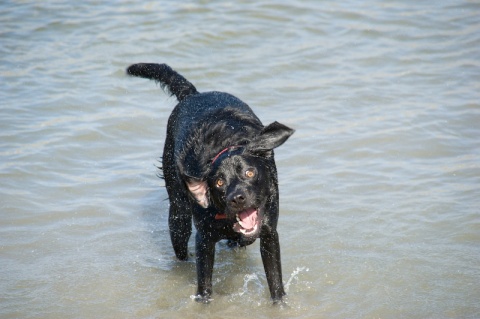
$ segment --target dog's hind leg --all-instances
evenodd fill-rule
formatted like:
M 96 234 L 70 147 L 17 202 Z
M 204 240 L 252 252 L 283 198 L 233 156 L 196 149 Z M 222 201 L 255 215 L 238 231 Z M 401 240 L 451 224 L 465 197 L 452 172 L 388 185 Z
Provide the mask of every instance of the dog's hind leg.
M 174 200 L 170 200 L 169 219 L 169 225 L 171 241 L 177 258 L 181 260 L 188 260 L 188 242 L 192 232 L 192 220 L 191 209 L 188 198 L 185 197 L 182 201 L 182 196 L 175 195 Z

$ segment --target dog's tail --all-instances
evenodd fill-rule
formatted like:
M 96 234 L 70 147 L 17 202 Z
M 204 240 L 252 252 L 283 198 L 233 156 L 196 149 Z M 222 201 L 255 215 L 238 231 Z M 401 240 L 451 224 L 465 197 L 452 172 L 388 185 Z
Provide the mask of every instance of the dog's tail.
M 193 84 L 192 84 L 181 75 L 165 64 L 144 63 L 134 64 L 128 67 L 126 71 L 128 75 L 151 79 L 159 82 L 163 89 L 167 89 L 171 94 L 176 96 L 177 100 L 181 101 L 188 96 L 199 93 L 198 92 Z

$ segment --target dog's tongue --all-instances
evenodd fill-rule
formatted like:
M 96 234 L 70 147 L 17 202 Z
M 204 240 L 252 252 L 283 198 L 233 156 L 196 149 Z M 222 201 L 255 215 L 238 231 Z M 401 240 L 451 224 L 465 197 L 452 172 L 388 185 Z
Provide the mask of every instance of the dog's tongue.
M 241 221 L 240 224 L 244 229 L 250 229 L 254 228 L 255 225 L 257 220 L 257 210 L 252 208 L 251 208 L 239 213 L 238 212 L 238 216 Z

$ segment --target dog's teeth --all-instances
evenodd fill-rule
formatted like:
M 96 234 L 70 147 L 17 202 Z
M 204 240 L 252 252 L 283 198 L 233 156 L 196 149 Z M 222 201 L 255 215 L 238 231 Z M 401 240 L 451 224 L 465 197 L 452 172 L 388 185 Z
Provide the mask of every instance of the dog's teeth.
M 243 234 L 248 235 L 255 232 L 257 229 L 257 225 L 253 225 L 255 226 L 251 229 L 248 229 L 248 230 L 244 228 L 243 228 L 240 230 Z
M 238 215 L 237 213 L 236 218 L 236 220 L 239 222 L 241 222 L 241 220 Z M 242 227 L 243 227 L 243 226 L 242 225 Z

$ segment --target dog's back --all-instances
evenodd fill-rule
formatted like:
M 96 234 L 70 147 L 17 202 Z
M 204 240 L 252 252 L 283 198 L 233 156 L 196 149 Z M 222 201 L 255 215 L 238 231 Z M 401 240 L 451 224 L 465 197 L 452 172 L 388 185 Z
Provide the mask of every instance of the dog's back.
M 262 123 L 247 104 L 231 94 L 215 91 L 211 92 L 199 93 L 193 84 L 166 64 L 144 63 L 134 64 L 127 68 L 127 74 L 134 76 L 150 79 L 160 83 L 161 87 L 169 92 L 176 97 L 179 102 L 170 115 L 168 123 L 167 140 L 167 144 L 170 137 L 176 136 L 172 145 L 168 145 L 169 149 L 177 154 L 181 152 L 189 138 L 194 138 L 194 130 L 202 125 L 201 122 L 211 122 L 209 123 L 222 122 L 224 119 L 229 120 L 236 117 L 231 117 L 231 112 L 218 112 L 227 109 L 232 110 L 238 114 L 242 114 L 252 120 L 255 127 L 261 129 Z M 237 126 L 246 126 L 243 122 L 239 125 L 231 124 L 228 128 L 233 128 L 234 134 Z M 217 147 L 222 147 L 222 145 L 217 145 Z

